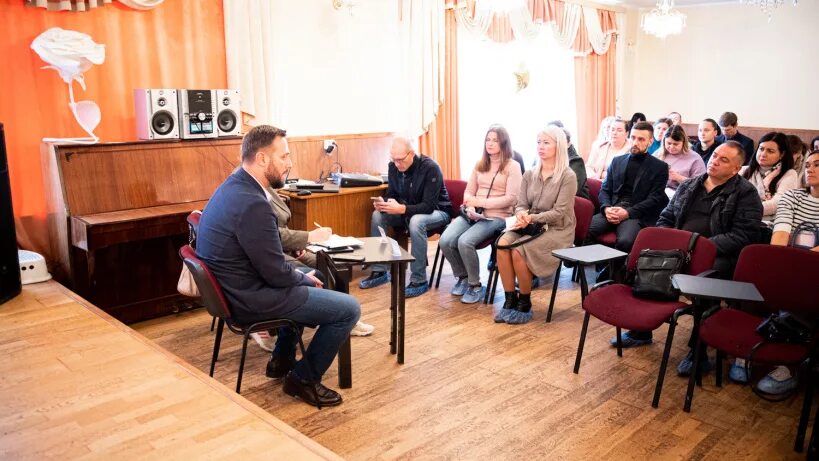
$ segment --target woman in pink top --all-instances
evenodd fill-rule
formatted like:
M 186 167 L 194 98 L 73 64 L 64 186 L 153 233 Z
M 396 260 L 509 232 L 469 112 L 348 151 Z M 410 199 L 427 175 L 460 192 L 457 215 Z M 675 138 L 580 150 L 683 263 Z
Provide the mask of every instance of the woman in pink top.
M 606 171 L 612 160 L 616 156 L 628 153 L 630 146 L 627 140 L 628 136 L 626 132 L 626 121 L 618 118 L 611 124 L 609 141 L 593 146 L 586 163 L 587 177 L 601 180 L 605 179 Z
M 665 162 L 669 165 L 669 178 L 667 184 L 667 190 L 676 191 L 677 187 L 683 182 L 688 179 L 702 174 L 706 172 L 706 167 L 700 155 L 695 152 L 690 150 L 688 139 L 684 129 L 679 125 L 672 125 L 665 133 L 662 146 L 655 152 L 654 156 Z
M 449 261 L 457 281 L 451 292 L 454 296 L 461 296 L 461 302 L 469 304 L 477 302 L 483 297 L 483 288 L 480 281 L 480 265 L 476 247 L 482 242 L 500 233 L 505 227 L 505 218 L 512 216 L 519 192 L 522 176 L 519 164 L 512 159 L 512 148 L 508 133 L 501 125 L 491 125 L 485 137 L 485 146 L 483 156 L 474 168 L 465 191 L 461 216 L 452 221 L 440 238 L 439 245 L 445 257 Z

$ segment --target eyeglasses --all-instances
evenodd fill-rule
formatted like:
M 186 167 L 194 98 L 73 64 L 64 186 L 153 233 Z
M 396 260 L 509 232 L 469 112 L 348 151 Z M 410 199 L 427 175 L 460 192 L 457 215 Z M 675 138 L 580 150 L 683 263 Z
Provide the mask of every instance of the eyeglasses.
M 407 154 L 400 158 L 391 158 L 391 161 L 394 163 L 401 163 L 407 160 L 413 153 L 412 151 L 408 151 Z

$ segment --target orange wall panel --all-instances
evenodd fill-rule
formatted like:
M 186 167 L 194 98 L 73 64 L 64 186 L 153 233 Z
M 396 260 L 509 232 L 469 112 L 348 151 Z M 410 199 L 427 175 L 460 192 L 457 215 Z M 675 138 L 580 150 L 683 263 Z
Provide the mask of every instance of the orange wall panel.
M 18 242 L 24 247 L 44 252 L 48 248 L 45 221 L 45 199 L 39 153 L 40 140 L 44 137 L 85 136 L 68 109 L 67 86 L 54 70 L 41 70 L 45 64 L 29 46 L 35 37 L 50 27 L 59 27 L 89 34 L 98 43 L 106 45 L 106 61 L 85 73 L 87 91 L 74 84 L 75 98 L 95 100 L 102 111 L 102 120 L 95 133 L 105 142 L 136 139 L 132 90 L 143 87 L 188 88 L 226 88 L 226 73 L 222 0 L 169 0 L 153 10 L 139 11 L 115 3 L 86 12 L 50 12 L 40 8 L 25 7 L 22 0 L 1 0 L 0 5 L 0 55 L 3 59 L 0 69 L 0 121 L 4 123 L 9 159 L 13 202 Z

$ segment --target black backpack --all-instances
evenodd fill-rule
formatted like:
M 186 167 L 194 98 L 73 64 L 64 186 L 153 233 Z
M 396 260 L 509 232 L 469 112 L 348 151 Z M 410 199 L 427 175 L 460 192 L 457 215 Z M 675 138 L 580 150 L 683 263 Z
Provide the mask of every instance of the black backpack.
M 634 282 L 632 288 L 632 292 L 635 297 L 663 301 L 673 301 L 678 299 L 680 295 L 678 290 L 674 288 L 671 279 L 673 275 L 682 273 L 689 263 L 691 255 L 699 235 L 698 233 L 693 233 L 689 242 L 687 251 L 677 250 L 660 250 L 642 249 L 638 258 Z

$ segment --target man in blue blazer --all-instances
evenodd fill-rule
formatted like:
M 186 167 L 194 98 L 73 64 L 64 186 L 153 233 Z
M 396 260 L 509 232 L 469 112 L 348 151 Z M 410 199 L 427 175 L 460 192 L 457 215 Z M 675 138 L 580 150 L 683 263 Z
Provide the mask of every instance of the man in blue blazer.
M 267 188 L 282 188 L 284 178 L 292 166 L 285 144 L 286 131 L 271 126 L 263 125 L 254 128 L 245 135 L 242 144 L 242 166 L 219 186 L 203 211 L 197 236 L 196 252 L 213 273 L 223 290 L 236 322 L 246 324 L 273 318 L 289 319 L 304 325 L 318 325 L 318 329 L 306 351 L 307 360 L 295 361 L 296 339 L 294 332 L 283 328 L 278 331 L 278 339 L 266 372 L 267 376 L 276 379 L 284 377 L 284 392 L 312 405 L 331 406 L 340 404 L 342 400 L 338 393 L 322 385 L 320 381 L 360 316 L 360 306 L 356 299 L 346 294 L 321 289 L 322 284 L 313 271 L 305 273 L 299 271 L 285 259 L 276 217 L 269 203 Z
M 628 154 L 615 157 L 609 167 L 599 194 L 600 212 L 592 218 L 589 233 L 592 240 L 601 235 L 612 231 L 616 232 L 616 249 L 626 252 L 630 251 L 638 233 L 644 227 L 655 225 L 660 214 L 669 201 L 664 191 L 668 176 L 668 164 L 646 153 L 653 138 L 653 126 L 647 122 L 637 122 L 631 130 L 630 138 L 632 146 Z

